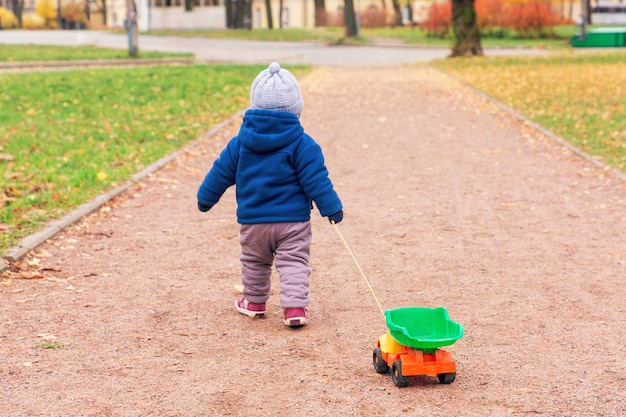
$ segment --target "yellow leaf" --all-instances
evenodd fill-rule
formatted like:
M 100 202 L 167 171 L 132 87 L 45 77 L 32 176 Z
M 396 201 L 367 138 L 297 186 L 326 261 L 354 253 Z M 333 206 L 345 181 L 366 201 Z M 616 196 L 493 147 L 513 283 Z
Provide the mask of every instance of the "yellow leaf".
M 103 181 L 108 178 L 108 174 L 105 172 L 102 171 L 97 174 L 97 180 L 99 181 Z

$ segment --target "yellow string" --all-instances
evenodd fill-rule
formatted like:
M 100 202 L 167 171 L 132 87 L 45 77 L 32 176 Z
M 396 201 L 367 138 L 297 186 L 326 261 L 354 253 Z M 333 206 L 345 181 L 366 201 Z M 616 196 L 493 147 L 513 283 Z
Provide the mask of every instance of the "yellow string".
M 360 265 L 355 256 L 341 232 L 337 225 L 333 220 L 331 223 L 334 227 L 342 241 L 344 245 L 350 254 L 354 261 L 363 278 L 368 286 L 383 316 L 386 315 L 373 289 L 365 275 Z

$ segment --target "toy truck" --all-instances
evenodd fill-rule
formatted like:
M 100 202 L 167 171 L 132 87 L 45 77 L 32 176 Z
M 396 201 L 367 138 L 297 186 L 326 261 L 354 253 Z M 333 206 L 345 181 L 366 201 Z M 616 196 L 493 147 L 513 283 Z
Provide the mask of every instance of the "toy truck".
M 463 326 L 449 318 L 447 310 L 443 307 L 430 308 L 426 307 L 409 307 L 385 311 L 385 315 L 388 331 L 377 339 L 377 346 L 373 352 L 373 363 L 375 371 L 382 374 L 388 373 L 391 369 L 392 380 L 396 387 L 405 387 L 409 385 L 411 376 L 424 375 L 437 377 L 442 384 L 450 384 L 456 379 L 456 364 L 449 352 L 439 348 L 451 345 L 464 336 Z

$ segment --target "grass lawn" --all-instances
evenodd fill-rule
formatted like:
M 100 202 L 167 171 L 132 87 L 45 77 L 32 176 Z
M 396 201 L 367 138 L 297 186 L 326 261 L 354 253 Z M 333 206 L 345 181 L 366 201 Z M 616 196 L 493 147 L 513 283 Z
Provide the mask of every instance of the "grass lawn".
M 0 249 L 2 253 L 22 237 L 36 231 L 46 221 L 59 217 L 111 187 L 125 183 L 132 174 L 195 139 L 215 125 L 248 105 L 250 83 L 265 65 L 193 65 L 34 73 L 0 74 L 0 218 Z M 297 76 L 306 71 L 304 67 L 289 67 Z
M 129 55 L 127 50 L 121 49 L 103 48 L 92 46 L 80 46 L 76 47 L 54 46 L 32 45 L 8 45 L 0 44 L 0 62 L 23 62 L 46 61 L 61 61 L 94 60 L 128 59 Z M 145 51 L 140 51 L 138 59 L 145 58 L 188 57 L 193 57 L 193 54 L 187 53 L 169 53 Z
M 530 119 L 550 130 L 591 155 L 599 157 L 614 168 L 626 172 L 626 52 L 611 53 L 575 54 L 556 54 L 545 57 L 529 57 L 439 60 L 431 64 L 450 74 L 523 114 Z
M 372 43 L 376 38 L 397 39 L 402 41 L 406 44 L 415 45 L 445 47 L 452 47 L 454 41 L 451 37 L 443 38 L 430 36 L 421 28 L 403 27 L 378 28 L 370 29 L 361 27 L 360 38 L 345 39 L 343 27 L 322 27 L 312 29 L 297 28 L 240 30 L 173 31 L 152 31 L 144 34 L 167 36 L 223 38 L 236 39 L 278 41 L 322 41 L 330 43 L 352 43 L 365 44 Z M 488 47 L 500 46 L 505 47 L 515 47 L 564 48 L 568 48 L 570 36 L 576 33 L 576 27 L 572 25 L 557 26 L 554 31 L 555 39 L 517 39 L 510 37 L 483 36 L 482 41 L 483 46 Z
M 223 30 L 164 30 L 145 32 L 141 33 L 147 35 L 167 36 L 200 37 L 224 39 L 260 40 L 267 41 L 291 41 L 295 42 L 310 41 L 336 42 L 344 36 L 344 29 L 339 27 L 322 27 L 313 29 L 299 28 L 270 29 L 238 30 L 225 29 Z
M 132 174 L 194 139 L 213 126 L 248 105 L 250 82 L 265 65 L 192 65 L 32 73 L 0 74 L 0 168 L 0 251 L 4 251 L 23 237 L 37 230 L 48 220 L 57 218 L 113 186 L 125 183 Z M 600 157 L 615 168 L 626 172 L 626 53 L 573 54 L 561 53 L 543 57 L 516 57 L 440 60 L 432 64 L 502 102 L 556 133 L 590 154 Z M 289 67 L 298 76 L 307 71 L 307 67 Z M 26 56 L 30 47 L 21 47 Z

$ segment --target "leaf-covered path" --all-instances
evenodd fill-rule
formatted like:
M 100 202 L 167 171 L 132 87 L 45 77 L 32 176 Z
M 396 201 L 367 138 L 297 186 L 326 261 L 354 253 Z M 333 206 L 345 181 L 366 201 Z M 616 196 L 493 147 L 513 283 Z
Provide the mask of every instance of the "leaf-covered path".
M 0 416 L 294 416 L 396 415 L 401 416 L 517 416 L 527 414 L 558 416 L 620 416 L 626 414 L 623 352 L 626 315 L 626 185 L 509 116 L 438 71 L 419 65 L 370 69 L 318 68 L 301 80 L 305 103 L 303 126 L 323 147 L 332 178 L 345 206 L 345 219 L 339 226 L 354 251 L 384 308 L 446 305 L 452 318 L 465 326 L 466 336 L 448 349 L 457 361 L 457 380 L 449 386 L 430 378 L 414 378 L 408 388 L 395 388 L 389 375 L 376 375 L 370 361 L 376 338 L 386 331 L 384 319 L 351 258 L 330 224 L 313 211 L 311 325 L 293 332 L 280 321 L 276 276 L 266 319 L 252 320 L 235 312 L 233 284 L 239 283 L 239 248 L 233 189 L 206 215 L 196 210 L 195 189 L 226 141 L 237 131 L 237 120 L 131 190 L 38 249 L 22 266 L 38 278 L 27 280 L 8 275 L 0 280 Z

